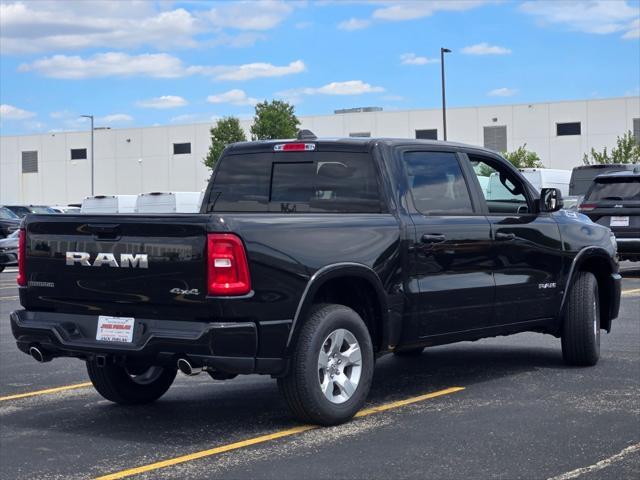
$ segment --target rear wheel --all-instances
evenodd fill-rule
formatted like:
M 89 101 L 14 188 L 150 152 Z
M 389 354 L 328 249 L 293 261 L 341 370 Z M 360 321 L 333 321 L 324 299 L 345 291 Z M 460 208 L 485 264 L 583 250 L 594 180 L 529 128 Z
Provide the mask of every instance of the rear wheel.
M 364 403 L 369 391 L 373 375 L 374 359 L 372 342 L 366 325 L 357 313 L 349 307 L 332 304 L 321 304 L 314 307 L 300 331 L 292 357 L 290 371 L 286 377 L 278 379 L 279 387 L 294 415 L 301 421 L 326 425 L 333 425 L 345 422 L 354 416 Z
M 576 366 L 593 366 L 598 362 L 600 351 L 600 309 L 598 285 L 595 276 L 589 272 L 579 272 L 571 288 L 569 295 L 563 320 L 562 339 L 562 352 L 565 363 Z
M 167 391 L 174 381 L 177 371 L 176 369 L 157 366 L 152 366 L 136 369 L 115 365 L 98 366 L 95 361 L 87 361 L 87 370 L 92 383 L 95 388 L 104 398 L 113 402 L 125 405 L 131 405 L 151 403 L 159 398 Z

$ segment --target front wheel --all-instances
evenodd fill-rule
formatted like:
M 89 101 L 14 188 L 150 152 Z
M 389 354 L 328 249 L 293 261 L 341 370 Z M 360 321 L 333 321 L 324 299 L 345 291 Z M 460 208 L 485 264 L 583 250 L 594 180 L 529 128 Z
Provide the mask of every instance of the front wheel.
M 96 390 L 106 399 L 119 404 L 128 405 L 136 405 L 150 403 L 161 397 L 171 386 L 177 374 L 177 369 L 157 366 L 151 366 L 141 369 L 134 369 L 116 365 L 98 366 L 95 361 L 86 361 L 87 369 L 91 381 Z
M 570 290 L 563 320 L 562 333 L 562 352 L 565 363 L 576 366 L 593 366 L 598 362 L 600 354 L 600 309 L 598 285 L 595 276 L 589 272 L 579 272 Z
M 342 423 L 352 418 L 364 404 L 372 382 L 374 362 L 373 346 L 367 327 L 359 315 L 349 307 L 333 304 L 315 305 L 302 326 L 292 355 L 290 371 L 285 377 L 278 379 L 278 385 L 294 415 L 301 421 L 326 425 L 334 425 Z

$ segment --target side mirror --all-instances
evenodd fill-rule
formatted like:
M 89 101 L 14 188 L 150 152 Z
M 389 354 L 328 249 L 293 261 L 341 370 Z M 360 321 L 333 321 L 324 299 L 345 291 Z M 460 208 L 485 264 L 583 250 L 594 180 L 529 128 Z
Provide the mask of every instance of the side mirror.
M 561 191 L 556 188 L 542 188 L 539 203 L 539 212 L 554 212 L 559 210 L 563 208 L 564 204 Z

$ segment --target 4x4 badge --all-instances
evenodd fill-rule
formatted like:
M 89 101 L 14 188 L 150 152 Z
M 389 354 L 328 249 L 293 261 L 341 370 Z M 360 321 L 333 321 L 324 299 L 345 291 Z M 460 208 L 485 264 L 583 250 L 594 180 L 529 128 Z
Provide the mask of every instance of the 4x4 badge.
M 186 289 L 174 288 L 170 290 L 170 294 L 171 293 L 179 295 L 199 295 L 199 289 Z

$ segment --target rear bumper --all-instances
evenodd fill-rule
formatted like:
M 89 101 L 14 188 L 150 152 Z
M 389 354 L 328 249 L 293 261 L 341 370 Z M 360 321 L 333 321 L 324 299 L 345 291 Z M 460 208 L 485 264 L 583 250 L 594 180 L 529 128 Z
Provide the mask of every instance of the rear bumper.
M 617 248 L 618 252 L 624 256 L 627 255 L 635 255 L 640 256 L 640 237 L 632 238 L 616 237 Z
M 160 365 L 175 366 L 179 358 L 188 357 L 193 365 L 209 367 L 214 370 L 232 374 L 266 373 L 281 374 L 287 363 L 280 358 L 257 358 L 258 344 L 258 332 L 254 322 L 194 322 L 174 320 L 140 319 L 136 318 L 132 343 L 96 341 L 97 316 L 18 310 L 10 314 L 11 327 L 19 349 L 27 354 L 30 347 L 36 345 L 49 357 L 75 357 L 85 359 L 92 359 L 98 356 L 111 356 L 139 362 Z

